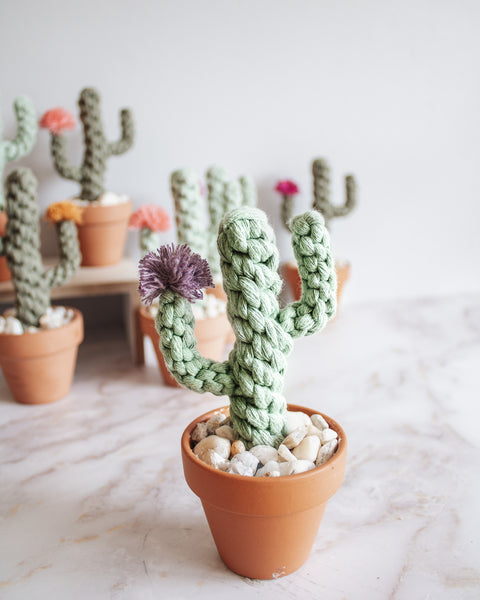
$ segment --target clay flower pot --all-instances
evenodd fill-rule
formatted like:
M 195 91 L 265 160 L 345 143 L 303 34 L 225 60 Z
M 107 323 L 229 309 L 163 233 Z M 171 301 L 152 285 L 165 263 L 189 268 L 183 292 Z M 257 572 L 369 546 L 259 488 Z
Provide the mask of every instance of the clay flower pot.
M 20 335 L 0 334 L 0 365 L 10 390 L 16 401 L 25 404 L 40 404 L 49 403 L 59 400 L 67 395 L 71 387 L 77 358 L 78 347 L 83 340 L 84 329 L 82 314 L 77 310 L 73 308 L 74 314 L 73 320 L 66 325 L 55 329 L 43 330 L 33 333 L 27 332 Z
M 0 256 L 0 281 L 7 281 L 11 279 L 11 275 L 10 271 L 8 267 L 6 256 Z M 5 236 L 6 232 L 7 215 L 5 211 L 0 211 L 0 237 Z
M 202 356 L 218 361 L 223 360 L 223 353 L 225 348 L 226 338 L 231 327 L 226 314 L 221 314 L 216 317 L 204 319 L 197 319 L 195 326 L 195 334 L 197 341 L 197 346 Z M 151 339 L 163 379 L 165 384 L 172 387 L 181 387 L 167 369 L 159 344 L 160 337 L 155 327 L 155 319 L 144 306 L 139 308 L 139 317 L 140 329 L 143 335 L 147 336 Z
M 283 275 L 285 280 L 287 281 L 295 301 L 298 301 L 301 297 L 301 281 L 297 265 L 291 261 L 283 264 Z M 345 262 L 336 262 L 335 266 L 337 277 L 337 306 L 339 306 L 344 285 L 350 276 L 351 266 L 349 262 L 343 261 Z
M 132 209 L 132 200 L 112 205 L 91 205 L 84 208 L 82 215 L 82 222 L 78 227 L 78 235 L 82 257 L 82 266 L 103 266 L 117 264 L 123 256 L 128 227 L 128 222 Z
M 218 412 L 228 413 L 228 407 L 201 415 L 187 427 L 182 436 L 181 445 L 184 474 L 189 487 L 201 500 L 217 549 L 224 563 L 233 571 L 243 576 L 260 579 L 278 578 L 296 570 L 307 560 L 314 542 L 328 500 L 339 488 L 344 478 L 347 449 L 347 441 L 344 431 L 335 421 L 323 415 L 330 427 L 339 434 L 339 446 L 332 458 L 323 465 L 307 472 L 295 475 L 276 477 L 247 477 L 223 472 L 204 463 L 195 456 L 191 448 L 191 434 L 197 423 L 205 421 Z M 317 411 L 289 404 L 288 409 L 292 411 L 301 411 L 310 415 Z

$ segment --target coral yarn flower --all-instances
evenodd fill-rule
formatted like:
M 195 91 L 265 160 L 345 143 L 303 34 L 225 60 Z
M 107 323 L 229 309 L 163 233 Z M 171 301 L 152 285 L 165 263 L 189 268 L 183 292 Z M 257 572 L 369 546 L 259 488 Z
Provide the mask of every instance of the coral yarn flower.
M 54 203 L 49 206 L 46 212 L 45 219 L 55 224 L 64 221 L 70 220 L 79 225 L 82 221 L 82 217 L 83 209 L 69 201 L 59 201 L 61 202 Z
M 152 204 L 148 205 L 143 205 L 135 212 L 131 216 L 129 222 L 129 229 L 141 229 L 146 228 L 152 231 L 167 231 L 170 227 L 170 219 L 168 214 L 162 207 Z
M 299 193 L 299 188 L 295 182 L 291 180 L 283 180 L 278 182 L 274 189 L 281 194 L 286 196 L 290 196 L 295 195 Z
M 39 121 L 39 127 L 48 129 L 52 134 L 59 135 L 65 130 L 73 130 L 76 124 L 75 118 L 72 113 L 60 107 L 57 107 L 46 112 Z
M 177 245 L 169 244 L 161 246 L 158 250 L 147 253 L 139 262 L 139 272 L 140 278 L 139 291 L 144 303 L 151 304 L 154 299 L 168 289 L 182 296 L 191 302 L 203 297 L 202 289 L 206 287 L 215 287 L 207 260 L 201 258 L 201 256 L 193 252 L 187 244 Z

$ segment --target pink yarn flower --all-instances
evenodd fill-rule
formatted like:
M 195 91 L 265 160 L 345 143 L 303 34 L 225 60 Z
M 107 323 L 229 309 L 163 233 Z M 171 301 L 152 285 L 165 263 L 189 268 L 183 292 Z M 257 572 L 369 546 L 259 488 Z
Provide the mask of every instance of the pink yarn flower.
M 60 135 L 65 130 L 73 130 L 76 124 L 75 118 L 72 113 L 60 107 L 58 107 L 48 111 L 44 114 L 39 122 L 39 127 L 48 129 L 53 135 Z
M 299 188 L 295 182 L 290 180 L 283 180 L 278 182 L 275 188 L 275 192 L 276 191 L 283 195 L 290 196 L 295 195 L 299 193 Z
M 143 205 L 135 212 L 131 216 L 129 222 L 129 230 L 148 228 L 152 231 L 167 231 L 170 227 L 170 219 L 168 214 L 162 207 L 152 204 L 148 205 Z

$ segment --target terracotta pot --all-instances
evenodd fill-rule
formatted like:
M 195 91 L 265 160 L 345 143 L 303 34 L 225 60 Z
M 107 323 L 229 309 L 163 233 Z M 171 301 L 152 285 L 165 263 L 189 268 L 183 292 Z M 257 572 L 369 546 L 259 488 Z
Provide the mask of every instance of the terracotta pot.
M 223 287 L 221 283 L 216 283 L 214 288 L 208 288 L 205 290 L 207 294 L 212 294 L 217 298 L 227 303 L 227 296 Z M 235 343 L 236 337 L 230 323 L 229 324 L 229 330 L 227 334 L 226 343 L 231 344 Z
M 226 338 L 230 325 L 225 313 L 216 317 L 196 321 L 195 329 L 195 333 L 197 340 L 197 347 L 202 356 L 218 361 L 222 360 L 225 347 Z M 162 353 L 159 347 L 160 338 L 155 326 L 154 318 L 145 307 L 140 307 L 139 312 L 139 321 L 142 334 L 149 337 L 152 342 L 162 376 L 165 384 L 172 387 L 181 387 L 167 369 Z
M 0 334 L 0 365 L 10 390 L 16 401 L 25 404 L 41 404 L 53 402 L 59 400 L 67 395 L 71 387 L 77 358 L 78 346 L 83 340 L 84 329 L 82 314 L 74 308 L 75 318 L 68 324 L 58 328 L 19 335 Z
M 103 266 L 117 264 L 123 256 L 127 233 L 129 217 L 132 211 L 132 200 L 118 204 L 105 206 L 99 205 L 86 206 L 82 214 L 82 222 L 78 227 L 78 234 L 82 259 L 82 266 Z
M 8 267 L 6 256 L 0 256 L 0 281 L 7 281 L 11 279 L 11 275 L 10 271 Z M 7 215 L 5 211 L 0 211 L 0 237 L 4 237 L 6 235 L 6 231 Z
M 339 489 L 344 477 L 347 449 L 347 441 L 343 429 L 334 421 L 324 415 L 330 427 L 338 433 L 340 441 L 337 451 L 327 463 L 306 473 L 272 478 L 264 477 L 247 477 L 226 473 L 207 465 L 195 456 L 191 448 L 190 435 L 197 423 L 207 420 L 219 411 L 229 413 L 227 407 L 201 415 L 187 427 L 182 436 L 181 444 L 184 473 L 188 485 L 201 500 L 217 549 L 224 563 L 233 571 L 243 576 L 259 579 L 269 579 L 281 577 L 298 569 L 307 559 L 310 553 L 329 498 Z M 317 411 L 294 405 L 289 405 L 289 410 L 302 411 L 310 415 Z
M 301 281 L 297 265 L 291 262 L 288 262 L 283 264 L 283 275 L 285 280 L 287 281 L 295 301 L 298 301 L 301 297 Z M 335 267 L 337 275 L 337 306 L 339 306 L 342 293 L 345 282 L 349 279 L 351 267 L 349 262 L 336 262 Z

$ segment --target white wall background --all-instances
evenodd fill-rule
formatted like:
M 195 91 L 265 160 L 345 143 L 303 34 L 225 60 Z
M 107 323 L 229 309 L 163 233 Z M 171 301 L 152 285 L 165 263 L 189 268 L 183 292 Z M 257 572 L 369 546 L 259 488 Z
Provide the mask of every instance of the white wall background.
M 327 156 L 333 168 L 334 200 L 343 202 L 343 174 L 355 172 L 360 186 L 358 209 L 345 219 L 335 221 L 332 232 L 336 253 L 351 260 L 354 271 L 347 292 L 347 301 L 367 301 L 374 298 L 411 297 L 480 289 L 480 202 L 478 181 L 480 168 L 480 3 L 475 0 L 344 0 L 86 0 L 79 2 L 52 0 L 0 0 L 0 106 L 8 138 L 16 132 L 11 105 L 18 93 L 29 93 L 40 113 L 59 104 L 77 113 L 76 101 L 81 87 L 94 84 L 102 92 L 105 126 L 110 139 L 118 137 L 118 110 L 125 105 L 133 108 L 138 132 L 135 148 L 127 154 L 109 161 L 108 189 L 131 195 L 137 206 L 144 202 L 156 202 L 172 210 L 168 175 L 184 165 L 202 172 L 215 161 L 237 174 L 249 172 L 259 185 L 261 207 L 268 211 L 277 230 L 283 258 L 290 257 L 288 239 L 279 222 L 279 199 L 272 190 L 277 179 L 289 177 L 299 181 L 303 193 L 297 209 L 307 208 L 311 200 L 310 162 L 315 156 Z M 63 180 L 54 172 L 49 154 L 49 135 L 43 130 L 33 154 L 20 162 L 33 168 L 39 178 L 41 207 L 75 193 L 77 185 Z M 70 134 L 72 160 L 80 160 L 82 135 L 78 129 Z M 128 253 L 136 255 L 136 235 L 130 234 Z M 44 246 L 51 252 L 52 238 Z

